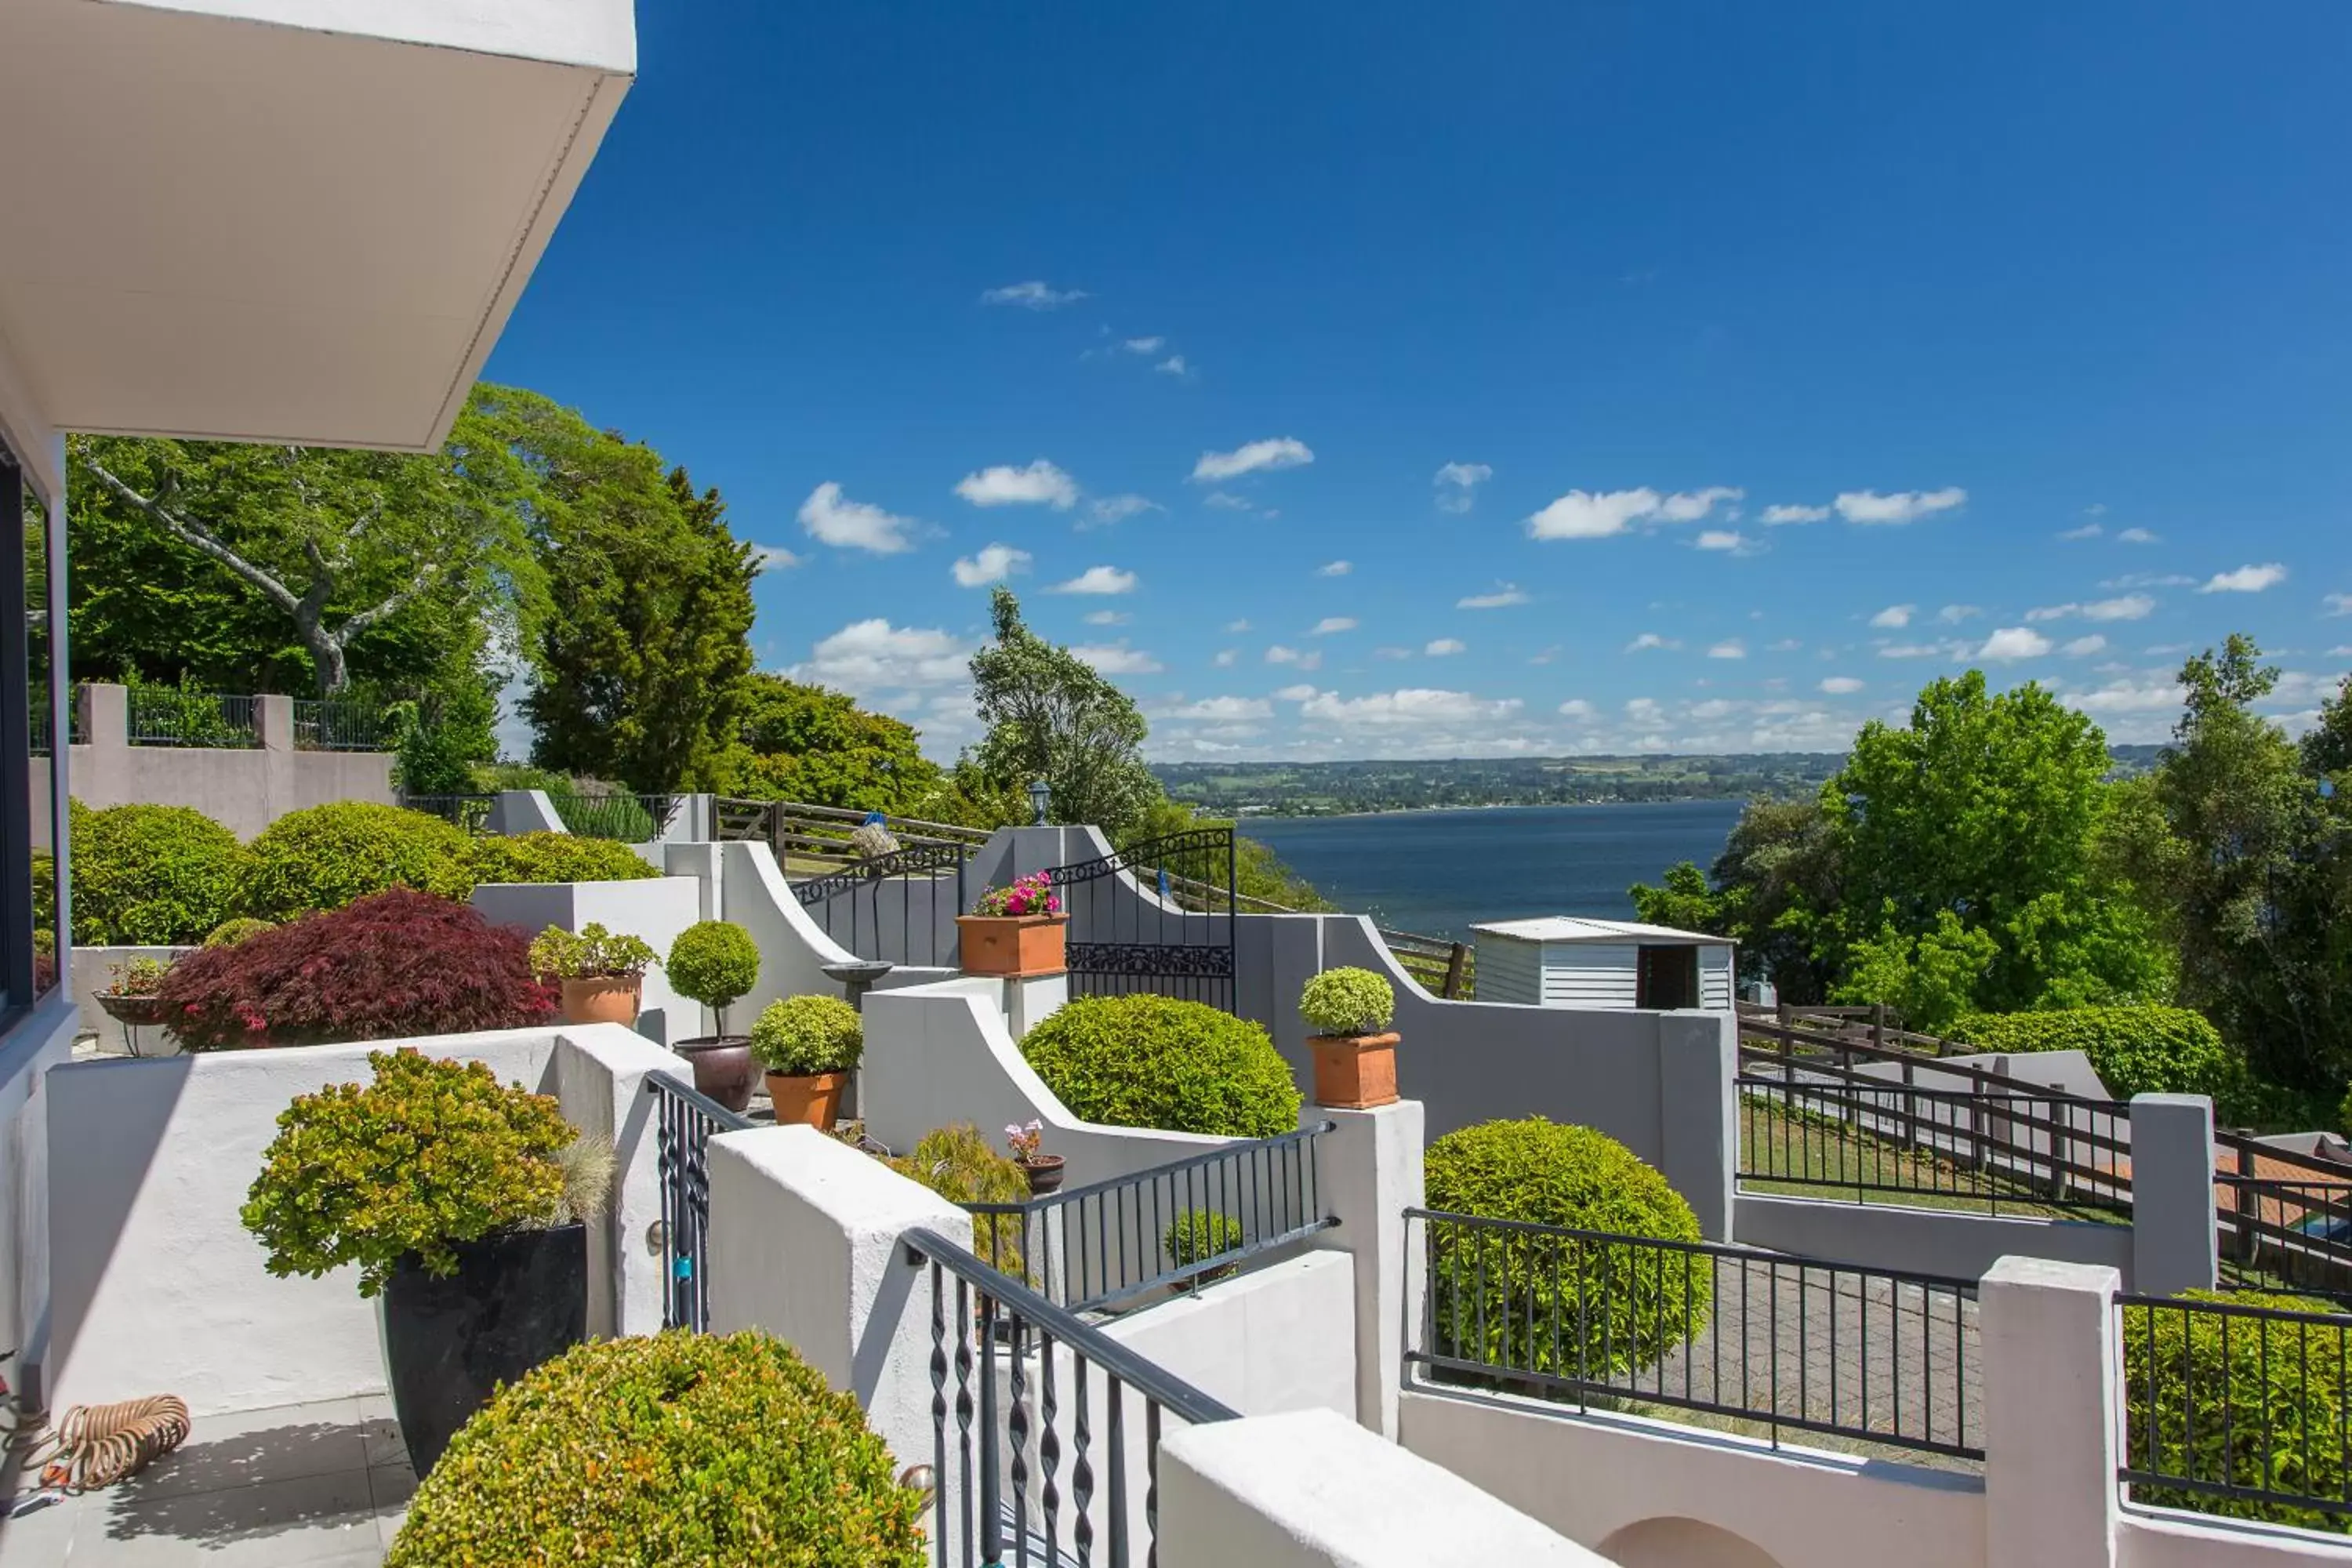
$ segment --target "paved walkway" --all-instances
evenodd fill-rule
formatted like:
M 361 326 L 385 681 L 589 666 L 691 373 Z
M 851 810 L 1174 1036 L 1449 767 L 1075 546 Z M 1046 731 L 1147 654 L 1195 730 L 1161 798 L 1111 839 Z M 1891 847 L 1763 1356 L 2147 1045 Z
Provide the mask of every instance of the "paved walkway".
M 58 1501 L 16 1520 L 0 1519 L 0 1568 L 376 1568 L 401 1523 L 415 1481 L 387 1400 L 372 1396 L 197 1418 L 187 1442 L 126 1483 Z M 31 1489 L 32 1478 L 19 1478 L 17 1493 Z

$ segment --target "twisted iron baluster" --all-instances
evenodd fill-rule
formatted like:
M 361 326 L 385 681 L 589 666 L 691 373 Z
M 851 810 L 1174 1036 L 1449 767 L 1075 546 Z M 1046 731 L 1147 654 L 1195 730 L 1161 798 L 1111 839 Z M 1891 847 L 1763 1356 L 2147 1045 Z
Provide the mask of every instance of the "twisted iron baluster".
M 1076 1515 L 1073 1532 L 1079 1568 L 1090 1568 L 1094 1530 L 1088 1513 L 1093 1492 L 1093 1474 L 1089 1455 L 1089 1412 L 1087 1392 L 1088 1363 L 1083 1353 L 1074 1352 L 1076 1411 L 1075 1426 L 1072 1481 Z
M 1025 1382 L 1023 1369 L 1024 1321 L 1016 1313 L 1010 1314 L 1009 1381 L 1012 1456 L 1010 1471 L 1013 1507 L 1013 1531 L 1015 1556 L 1024 1568 L 1028 1563 L 1026 1495 L 1028 1470 L 1025 1452 L 1029 1424 L 1024 1400 Z
M 954 1407 L 958 1427 L 959 1486 L 957 1496 L 957 1517 L 963 1541 L 962 1560 L 967 1568 L 972 1563 L 973 1544 L 971 1514 L 973 1495 L 971 1433 L 973 1405 L 971 1386 L 973 1360 L 971 1346 L 972 1325 L 969 1286 L 961 1278 L 957 1281 L 957 1343 L 954 1359 L 957 1387 Z
M 937 1543 L 936 1559 L 940 1568 L 946 1568 L 949 1559 L 948 1531 L 945 1524 L 947 1506 L 943 1489 L 950 1473 L 947 1459 L 947 1419 L 949 1405 L 945 1392 L 948 1366 L 945 1344 L 944 1271 L 935 1260 L 929 1266 L 931 1302 L 931 1350 L 929 1364 L 933 1393 L 931 1409 L 934 1430 L 933 1502 L 933 1530 Z
M 1054 1361 L 1055 1342 L 1050 1333 L 1041 1330 L 1039 1336 L 1042 1419 L 1040 1425 L 1039 1451 L 1043 1470 L 1042 1504 L 1046 1548 L 1045 1559 L 1050 1568 L 1059 1568 L 1058 1516 L 1060 1499 L 1056 1472 L 1060 1453 L 1060 1441 L 1055 1426 L 1057 1409 Z

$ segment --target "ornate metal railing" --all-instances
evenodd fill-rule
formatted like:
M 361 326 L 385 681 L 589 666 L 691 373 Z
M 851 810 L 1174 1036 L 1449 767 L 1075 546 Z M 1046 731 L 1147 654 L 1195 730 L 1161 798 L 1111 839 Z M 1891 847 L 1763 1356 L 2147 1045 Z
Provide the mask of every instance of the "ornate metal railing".
M 843 868 L 793 883 L 795 897 L 828 936 L 863 959 L 930 967 L 956 964 L 960 949 L 955 918 L 965 909 L 965 868 L 972 850 L 961 845 L 935 844 L 908 847 L 870 859 L 851 861 Z
M 1253 1257 L 1294 1243 L 1340 1223 L 1323 1205 L 1316 1146 L 1335 1126 L 1328 1121 L 1276 1138 L 1238 1142 L 1152 1169 L 1015 1203 L 971 1203 L 982 1254 L 1066 1310 L 1080 1312 L 1121 1305 L 1149 1292 L 1225 1275 Z
M 258 697 L 201 692 L 171 686 L 142 684 L 130 687 L 127 695 L 127 742 L 132 746 L 251 749 L 261 745 L 258 726 Z
M 708 1142 L 715 1133 L 746 1130 L 754 1124 L 666 1073 L 652 1073 L 645 1080 L 646 1092 L 655 1098 L 657 1167 L 662 1193 L 661 1240 L 665 1285 L 664 1328 L 708 1328 L 709 1301 L 706 1263 L 709 1198 Z
M 293 701 L 294 744 L 297 750 L 374 752 L 385 749 L 382 743 L 382 714 L 373 704 L 344 699 L 298 699 Z
M 919 1229 L 905 1240 L 909 1263 L 927 1271 L 917 1296 L 929 1305 L 934 1563 L 938 1564 L 1037 1565 L 1156 1563 L 1159 1449 L 1166 1417 L 1195 1425 L 1234 1419 L 1238 1414 L 1182 1382 L 949 1238 Z
M 1230 828 L 1191 829 L 1134 844 L 1112 854 L 1053 868 L 1049 873 L 1069 916 L 1066 947 L 1069 988 L 1072 995 L 1156 994 L 1235 1010 L 1235 837 Z

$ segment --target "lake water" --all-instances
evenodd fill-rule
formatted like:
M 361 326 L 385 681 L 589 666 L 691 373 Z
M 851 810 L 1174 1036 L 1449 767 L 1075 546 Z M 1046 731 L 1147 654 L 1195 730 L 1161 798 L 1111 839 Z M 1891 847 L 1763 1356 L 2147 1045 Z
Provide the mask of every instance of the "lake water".
M 1466 941 L 1471 922 L 1555 914 L 1630 918 L 1634 912 L 1626 889 L 1636 881 L 1656 883 L 1669 866 L 1686 858 L 1705 868 L 1720 853 L 1744 803 L 1727 800 L 1424 811 L 1307 818 L 1245 817 L 1240 830 L 1267 845 L 1338 908 L 1370 914 L 1390 928 Z

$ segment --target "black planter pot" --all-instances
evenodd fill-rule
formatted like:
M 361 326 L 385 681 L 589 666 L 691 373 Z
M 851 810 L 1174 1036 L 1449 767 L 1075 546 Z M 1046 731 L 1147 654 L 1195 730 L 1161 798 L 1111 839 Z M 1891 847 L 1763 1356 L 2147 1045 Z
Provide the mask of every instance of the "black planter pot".
M 730 1110 L 740 1113 L 746 1110 L 760 1072 L 751 1052 L 749 1037 L 726 1035 L 691 1037 L 676 1042 L 670 1048 L 687 1058 L 692 1068 L 694 1089 Z
M 458 1270 L 449 1278 L 436 1278 L 413 1262 L 404 1264 L 388 1279 L 382 1300 L 392 1398 L 414 1470 L 420 1479 L 428 1473 L 453 1436 L 503 1383 L 512 1384 L 533 1368 L 585 1339 L 587 1271 L 586 1228 L 578 1223 L 543 1229 L 509 1232 L 457 1246 Z
M 1058 1155 L 1042 1155 L 1022 1164 L 1032 1195 L 1043 1195 L 1059 1190 L 1063 1184 L 1066 1173 L 1065 1157 Z

